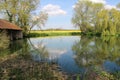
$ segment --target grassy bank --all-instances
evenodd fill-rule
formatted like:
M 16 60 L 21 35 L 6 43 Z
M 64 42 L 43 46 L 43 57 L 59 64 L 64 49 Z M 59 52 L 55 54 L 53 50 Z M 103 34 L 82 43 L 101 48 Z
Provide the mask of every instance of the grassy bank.
M 32 30 L 28 36 L 29 37 L 35 37 L 48 36 L 63 36 L 76 35 L 80 35 L 81 31 L 79 30 L 34 30 L 33 32 Z
M 26 54 L 22 55 L 24 54 L 19 55 L 17 54 L 12 54 L 14 55 L 9 55 L 8 57 L 4 59 L 0 59 L 0 80 L 66 80 L 67 78 L 67 76 L 61 72 L 57 70 L 57 67 L 59 67 L 55 64 L 49 64 L 45 62 L 41 63 L 42 62 L 35 62 L 31 59 L 30 55 Z
M 68 75 L 60 70 L 58 69 L 60 68 L 57 64 L 53 63 L 41 62 L 37 62 L 33 61 L 30 55 L 28 54 L 11 54 L 13 55 L 8 55 L 6 58 L 0 59 L 0 80 L 89 80 L 87 79 L 92 80 L 119 80 L 120 78 L 120 73 L 119 71 L 112 74 L 106 72 L 101 70 L 96 69 L 96 68 L 92 70 L 91 70 L 84 75 L 84 77 L 80 74 Z

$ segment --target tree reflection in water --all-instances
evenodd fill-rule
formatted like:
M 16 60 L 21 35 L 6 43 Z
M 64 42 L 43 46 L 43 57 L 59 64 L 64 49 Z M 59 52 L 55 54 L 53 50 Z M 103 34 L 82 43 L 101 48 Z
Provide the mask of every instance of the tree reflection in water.
M 82 36 L 80 41 L 76 42 L 75 43 L 72 48 L 73 51 L 75 56 L 75 60 L 77 64 L 81 67 L 84 67 L 85 69 L 83 76 L 84 75 L 92 74 L 94 69 L 95 71 L 96 69 L 100 71 L 106 71 L 106 70 L 111 73 L 116 71 L 120 71 L 120 67 L 118 68 L 114 67 L 114 70 L 112 70 L 106 69 L 106 63 L 111 62 L 109 63 L 113 63 L 117 66 L 120 66 L 120 41 L 119 37 L 87 37 L 83 36 L 85 37 Z
M 33 59 L 35 59 L 37 61 L 47 61 L 49 55 L 47 50 L 45 46 L 46 45 L 43 45 L 42 41 L 35 45 L 29 40 L 31 47 L 32 51 L 31 49 L 31 53 L 33 57 Z

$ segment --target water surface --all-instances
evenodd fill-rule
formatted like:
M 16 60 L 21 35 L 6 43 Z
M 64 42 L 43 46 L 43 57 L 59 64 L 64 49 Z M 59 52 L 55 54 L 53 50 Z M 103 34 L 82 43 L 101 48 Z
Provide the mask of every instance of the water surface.
M 71 36 L 60 36 L 62 37 L 57 37 L 39 38 L 31 38 L 30 40 L 31 42 L 34 46 L 35 47 L 39 49 L 40 48 L 45 48 L 40 50 L 44 52 L 38 53 L 36 53 L 32 52 L 31 55 L 32 55 L 34 60 L 37 61 L 46 61 L 55 62 L 59 65 L 62 70 L 66 72 L 71 74 L 80 73 L 84 73 L 89 70 L 93 68 L 98 68 L 96 69 L 104 70 L 109 72 L 120 71 L 120 42 L 119 38 L 113 37 L 104 37 L 106 38 L 95 37 L 89 38 L 89 37 Z M 43 53 L 45 52 L 44 49 L 47 51 L 47 55 L 45 56 Z M 43 54 L 44 56 L 46 58 L 43 58 Z
M 6 54 L 14 53 L 14 52 L 18 51 L 22 53 L 22 54 L 27 53 L 28 53 L 31 55 L 33 60 L 39 62 L 44 62 L 55 63 L 59 65 L 61 70 L 69 74 L 71 74 L 82 73 L 83 75 L 91 71 L 89 70 L 94 70 L 94 69 L 106 71 L 110 73 L 117 71 L 120 71 L 120 38 L 118 37 L 89 37 L 71 36 L 62 36 L 58 37 L 48 37 L 36 38 L 32 38 L 25 40 L 21 40 L 15 41 L 13 42 L 8 50 L 10 52 L 6 52 Z M 1 51 L 0 53 L 5 53 L 5 51 Z

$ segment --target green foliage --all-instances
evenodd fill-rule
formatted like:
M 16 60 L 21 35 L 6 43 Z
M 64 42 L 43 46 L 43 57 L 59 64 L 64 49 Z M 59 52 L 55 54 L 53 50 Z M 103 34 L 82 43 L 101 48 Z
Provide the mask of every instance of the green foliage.
M 117 9 L 111 9 L 109 10 L 104 8 L 104 5 L 99 3 L 100 4 L 96 3 L 93 3 L 87 0 L 83 0 L 85 1 L 78 1 L 75 6 L 74 10 L 74 12 L 75 10 L 74 15 L 72 19 L 73 24 L 75 24 L 75 26 L 79 27 L 82 32 L 86 34 L 89 32 L 95 33 L 99 33 L 103 36 L 108 35 L 114 35 L 119 34 L 120 30 L 120 11 Z M 118 4 L 117 7 L 120 8 L 120 4 Z
M 0 32 L 0 50 L 7 48 L 9 45 L 9 37 L 8 37 L 6 32 L 4 31 L 2 32 Z
M 116 80 L 120 80 L 120 71 L 117 71 L 113 73 L 113 75 L 115 79 Z
M 81 76 L 77 75 L 77 79 L 75 80 L 80 80 L 80 77 Z
M 39 37 L 44 36 L 42 37 L 47 36 L 67 36 L 74 35 L 72 36 L 76 35 L 80 35 L 81 33 L 80 32 L 82 31 L 74 30 L 70 30 L 66 31 L 64 30 L 60 30 L 56 31 L 58 30 L 54 31 L 48 31 L 50 30 L 46 31 L 48 30 L 44 31 L 31 31 L 29 35 L 27 36 L 30 37 Z
M 115 9 L 110 9 L 112 10 L 103 10 L 98 13 L 97 17 L 98 21 L 97 22 L 98 26 L 97 24 L 98 29 L 97 27 L 98 31 L 101 31 L 102 35 L 115 35 L 120 31 L 119 26 L 120 28 L 119 23 L 120 17 L 119 19 L 120 12 L 119 11 Z
M 32 28 L 37 25 L 37 26 L 39 25 L 40 27 L 45 24 L 45 23 L 47 19 L 47 14 L 44 12 L 40 12 L 40 14 L 36 15 L 33 14 L 33 13 L 36 9 L 38 6 L 40 0 L 1 0 L 0 3 L 0 13 L 4 13 L 3 15 L 5 16 L 5 20 L 6 19 L 22 28 L 23 30 L 24 36 L 26 36 L 26 35 L 29 31 Z M 33 16 L 37 16 L 36 19 L 33 20 Z
M 95 20 L 96 18 L 96 16 L 95 16 L 98 11 L 102 9 L 103 5 L 101 4 L 95 4 L 89 1 L 85 0 L 83 1 L 79 0 L 76 4 L 74 10 L 75 10 L 74 15 L 72 19 L 72 21 L 74 25 L 79 27 L 81 31 L 86 32 L 92 31 L 95 29 L 93 27 L 96 22 Z

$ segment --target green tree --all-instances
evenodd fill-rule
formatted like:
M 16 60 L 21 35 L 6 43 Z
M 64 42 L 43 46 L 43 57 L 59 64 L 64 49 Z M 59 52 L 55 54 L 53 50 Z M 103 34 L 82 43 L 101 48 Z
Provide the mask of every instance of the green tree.
M 96 25 L 97 28 L 96 29 L 99 33 L 100 31 L 102 35 L 117 35 L 115 34 L 119 33 L 120 29 L 120 25 L 119 27 L 120 21 L 119 23 L 120 17 L 119 18 L 120 12 L 116 9 L 107 10 L 103 9 L 103 10 L 98 12 L 97 17 L 97 21 L 96 19 L 97 23 L 97 27 Z
M 95 22 L 96 18 L 96 13 L 97 13 L 103 8 L 103 4 L 97 3 L 96 4 L 91 2 L 87 0 L 82 1 L 80 0 L 75 4 L 74 13 L 74 15 L 72 19 L 72 23 L 76 26 L 80 28 L 81 31 L 85 33 L 85 32 L 94 31 L 92 30 L 96 28 L 94 27 L 96 24 L 96 20 Z
M 30 25 L 29 32 L 32 31 L 30 30 L 36 26 L 38 26 L 40 29 L 42 25 L 43 26 L 44 26 L 46 21 L 47 21 L 48 17 L 48 14 L 44 12 L 42 12 L 38 15 L 34 15 L 30 20 Z
M 107 28 L 108 28 L 108 22 L 109 18 L 108 14 L 108 10 L 101 10 L 103 11 L 99 11 L 97 14 L 96 19 L 97 17 L 96 24 L 97 22 L 96 26 L 96 30 L 97 32 L 101 32 L 103 36 L 104 35 L 108 35 L 107 34 L 109 35 Z
M 37 19 L 33 21 L 30 20 L 32 20 L 32 16 L 34 15 L 33 13 L 37 8 L 40 2 L 40 0 L 0 0 L 0 10 L 2 14 L 3 12 L 6 17 L 6 20 L 7 18 L 10 22 L 14 23 L 19 26 L 23 29 L 24 34 L 27 34 L 28 31 L 32 29 L 30 28 L 33 27 L 33 23 L 35 25 L 40 24 L 41 21 L 41 24 L 45 23 L 45 22 L 47 19 L 47 13 L 46 15 L 45 13 L 43 17 L 40 17 L 40 19 Z M 41 11 L 39 15 L 38 13 L 38 16 L 41 16 Z M 42 14 L 43 15 L 43 11 Z M 32 22 L 32 26 L 31 24 Z
M 120 20 L 119 22 L 120 18 L 120 11 L 119 12 L 120 9 L 120 4 L 119 2 L 116 6 L 119 10 L 116 12 L 118 12 L 116 16 L 117 16 L 118 20 L 117 24 L 115 25 L 118 27 L 116 27 L 118 35 L 120 32 Z
M 82 32 L 86 34 L 89 34 L 87 33 L 92 32 L 92 34 L 98 34 L 98 33 L 102 35 L 102 36 L 109 35 L 115 35 L 119 34 L 120 28 L 120 13 L 119 8 L 120 10 L 120 4 L 118 4 L 116 9 L 112 8 L 114 9 L 107 9 L 103 8 L 106 7 L 102 4 L 98 3 L 93 3 L 88 0 L 84 0 L 84 1 L 79 0 L 76 4 L 74 10 L 74 15 L 72 19 L 73 24 L 78 27 L 79 27 Z

